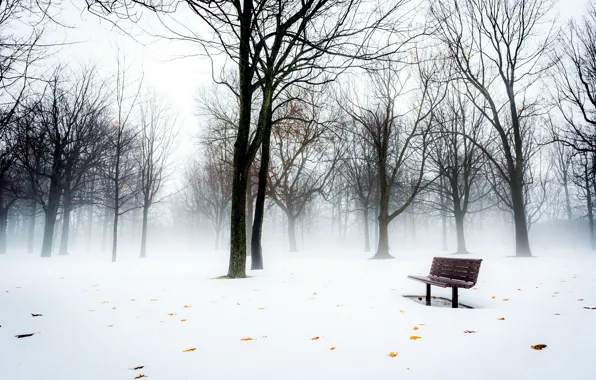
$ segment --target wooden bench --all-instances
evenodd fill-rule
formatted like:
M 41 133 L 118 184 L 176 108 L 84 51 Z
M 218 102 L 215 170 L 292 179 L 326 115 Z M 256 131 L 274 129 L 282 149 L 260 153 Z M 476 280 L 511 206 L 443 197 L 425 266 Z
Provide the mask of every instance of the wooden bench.
M 435 257 L 433 260 L 429 276 L 408 276 L 408 278 L 425 283 L 426 285 L 426 305 L 431 306 L 431 285 L 437 286 L 445 288 L 452 287 L 452 308 L 458 308 L 458 288 L 465 288 L 467 289 L 472 287 L 476 284 L 482 260 L 483 259 L 471 259 L 449 258 Z

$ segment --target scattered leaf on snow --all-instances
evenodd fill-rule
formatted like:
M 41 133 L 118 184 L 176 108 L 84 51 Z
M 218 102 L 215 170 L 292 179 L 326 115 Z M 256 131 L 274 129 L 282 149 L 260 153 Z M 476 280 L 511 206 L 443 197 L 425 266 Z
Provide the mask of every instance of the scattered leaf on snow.
M 64 277 L 60 277 L 60 280 L 64 280 L 66 278 Z
M 106 327 L 110 328 L 114 326 L 113 325 L 109 325 Z
M 136 366 L 138 367 L 130 368 L 128 369 L 135 371 L 133 370 L 138 370 L 144 368 L 144 366 Z
M 426 324 L 423 323 L 421 323 L 417 325 L 421 326 L 424 326 Z
M 152 302 L 154 302 L 158 300 L 157 298 L 153 298 L 149 300 Z
M 408 367 L 405 369 L 409 371 L 411 369 Z
M 519 291 L 521 291 L 521 288 L 516 289 Z
M 583 299 L 578 299 L 578 301 L 583 301 Z
M 313 340 L 318 340 L 321 338 L 317 336 L 318 337 L 313 337 L 311 340 L 315 341 Z
M 165 322 L 165 320 L 161 320 L 158 322 L 162 323 L 160 322 Z
M 136 379 L 146 378 L 149 377 L 143 374 L 140 374 L 133 379 Z
M 94 312 L 96 310 L 90 309 L 89 312 Z
M 499 320 L 505 320 L 505 318 L 504 317 L 500 317 L 500 318 L 497 319 Z
M 596 310 L 596 307 L 582 307 L 585 309 L 592 310 Z
M 417 340 L 422 338 L 421 336 L 417 336 L 413 335 L 415 336 L 410 336 L 410 340 Z
M 267 338 L 267 336 L 265 335 L 260 338 Z
M 477 332 L 473 330 L 464 330 L 464 333 L 470 333 L 468 334 L 475 333 Z
M 240 306 L 240 303 L 236 303 L 236 306 Z
M 334 347 L 330 347 L 330 349 L 331 351 L 336 350 L 336 347 L 332 346 Z
M 508 300 L 509 302 L 509 298 L 504 298 L 503 301 L 507 302 Z
M 15 337 L 21 339 L 19 338 L 24 338 L 33 336 L 36 333 L 31 333 L 29 334 L 23 334 L 15 335 Z
M 478 288 L 473 288 L 473 290 L 478 290 Z
M 419 328 L 418 327 L 414 327 L 413 330 L 418 330 Z
M 177 314 L 174 313 L 168 313 L 168 316 L 173 316 Z
M 557 313 L 552 314 L 558 316 L 561 314 Z
M 181 319 L 180 322 L 186 322 L 186 319 Z
M 317 295 L 317 292 L 313 292 L 313 295 Z
M 259 310 L 265 310 L 265 308 L 261 308 L 263 307 L 259 308 L 257 309 Z
M 41 314 L 31 313 L 31 316 L 34 317 L 39 317 L 43 315 Z
M 247 338 L 242 338 L 239 340 L 244 341 L 251 341 L 254 339 L 250 337 L 245 337 Z
M 184 305 L 183 309 L 184 308 L 190 308 L 193 306 L 189 305 Z
M 552 294 L 558 294 L 560 292 L 555 292 Z
M 494 299 L 497 297 L 495 296 L 490 297 L 493 299 Z
M 398 353 L 396 352 L 391 352 L 387 355 L 390 357 L 397 357 L 398 355 Z
M 196 348 L 190 348 L 183 351 L 184 352 L 192 352 L 196 350 Z
M 133 302 L 135 301 L 135 298 L 131 298 L 130 301 Z
M 404 310 L 400 310 L 400 313 L 405 313 Z
M 541 350 L 547 347 L 547 345 L 543 344 L 539 344 L 535 345 L 532 345 L 531 348 L 535 350 Z

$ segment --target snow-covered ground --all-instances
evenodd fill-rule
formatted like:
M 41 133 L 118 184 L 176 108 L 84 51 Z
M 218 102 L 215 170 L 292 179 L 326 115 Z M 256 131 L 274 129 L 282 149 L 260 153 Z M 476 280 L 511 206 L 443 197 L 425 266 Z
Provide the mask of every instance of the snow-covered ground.
M 432 257 L 442 253 L 429 251 L 395 253 L 396 261 L 368 261 L 369 253 L 346 251 L 266 255 L 266 271 L 250 273 L 251 278 L 240 280 L 214 279 L 227 271 L 226 252 L 145 259 L 126 258 L 113 265 L 107 256 L 75 255 L 45 259 L 15 253 L 0 258 L 0 380 L 66 379 L 105 380 L 133 379 L 142 374 L 151 380 L 206 379 L 522 379 L 596 379 L 593 362 L 596 331 L 596 310 L 583 308 L 596 306 L 596 255 L 587 252 L 535 251 L 538 257 L 523 259 L 509 258 L 499 253 L 477 255 L 484 258 L 476 290 L 460 290 L 460 302 L 473 306 L 474 310 L 427 307 L 401 296 L 411 294 L 424 295 L 424 284 L 406 279 L 407 274 L 427 274 Z M 433 287 L 433 295 L 450 297 L 450 290 Z M 529 346 L 544 343 L 547 347 L 539 352 Z M 30 333 L 34 336 L 18 339 L 14 335 Z

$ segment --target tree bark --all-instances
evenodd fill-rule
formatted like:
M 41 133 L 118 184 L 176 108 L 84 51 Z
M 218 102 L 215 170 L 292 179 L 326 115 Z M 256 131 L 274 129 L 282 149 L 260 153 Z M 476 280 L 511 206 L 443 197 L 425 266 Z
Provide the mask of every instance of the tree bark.
M 30 216 L 28 221 L 27 242 L 27 253 L 33 253 L 34 247 L 35 232 L 35 228 L 37 208 L 37 201 L 31 200 L 29 204 Z
M 516 254 L 517 257 L 530 257 L 532 256 L 530 248 L 526 216 L 523 194 L 522 182 L 521 179 L 516 176 L 510 182 L 510 187 L 512 199 L 513 211 L 515 230 Z
M 389 202 L 389 195 L 387 185 L 386 187 L 382 182 L 380 192 L 379 216 L 378 220 L 379 230 L 379 236 L 377 250 L 372 259 L 393 259 L 394 257 L 389 254 L 388 230 L 389 218 L 388 212 Z M 386 175 L 382 167 L 380 175 L 382 176 Z
M 142 230 L 141 243 L 140 258 L 144 258 L 146 257 L 147 235 L 148 219 L 149 205 L 149 201 L 148 196 L 145 200 L 145 201 L 143 209 L 142 222 Z
M 459 254 L 463 254 L 468 253 L 466 246 L 465 236 L 464 231 L 464 216 L 462 212 L 456 212 L 455 219 L 456 228 L 457 242 L 458 249 L 457 252 Z
M 6 254 L 7 250 L 7 235 L 8 215 L 8 208 L 2 207 L 0 207 L 0 254 Z
M 594 229 L 594 217 L 592 199 L 592 195 L 589 178 L 588 167 L 587 161 L 584 166 L 584 171 L 586 194 L 586 198 L 588 213 L 589 230 L 591 243 L 591 249 L 596 251 L 596 237 Z
M 54 230 L 56 222 L 60 200 L 60 192 L 57 178 L 51 178 L 48 198 L 48 202 L 45 215 L 44 233 L 42 243 L 41 257 L 51 257 L 51 252 L 54 235 Z
M 246 228 L 247 250 L 252 248 L 252 227 L 254 211 L 253 205 L 252 188 L 252 182 L 249 177 L 246 190 L 247 194 Z M 250 173 L 250 168 L 249 171 Z
M 369 214 L 368 205 L 365 205 L 363 211 L 364 234 L 365 240 L 365 252 L 369 252 L 371 251 L 370 246 L 369 225 Z
M 62 255 L 68 255 L 68 249 L 70 233 L 70 217 L 72 209 L 72 193 L 70 189 L 65 189 L 63 196 L 63 208 L 62 227 L 62 231 L 60 243 L 59 254 Z
M 297 252 L 297 248 L 295 232 L 295 217 L 293 216 L 288 215 L 287 217 L 288 221 L 288 225 L 289 247 L 289 251 L 292 252 Z

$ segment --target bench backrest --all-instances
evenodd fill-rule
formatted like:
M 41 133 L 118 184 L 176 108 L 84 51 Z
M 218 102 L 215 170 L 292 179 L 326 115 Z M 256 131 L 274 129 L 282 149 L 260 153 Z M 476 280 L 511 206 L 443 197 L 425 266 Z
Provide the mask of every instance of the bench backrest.
M 435 257 L 433 260 L 430 272 L 430 276 L 440 277 L 476 283 L 478 276 L 482 259 L 469 259 L 451 258 Z

